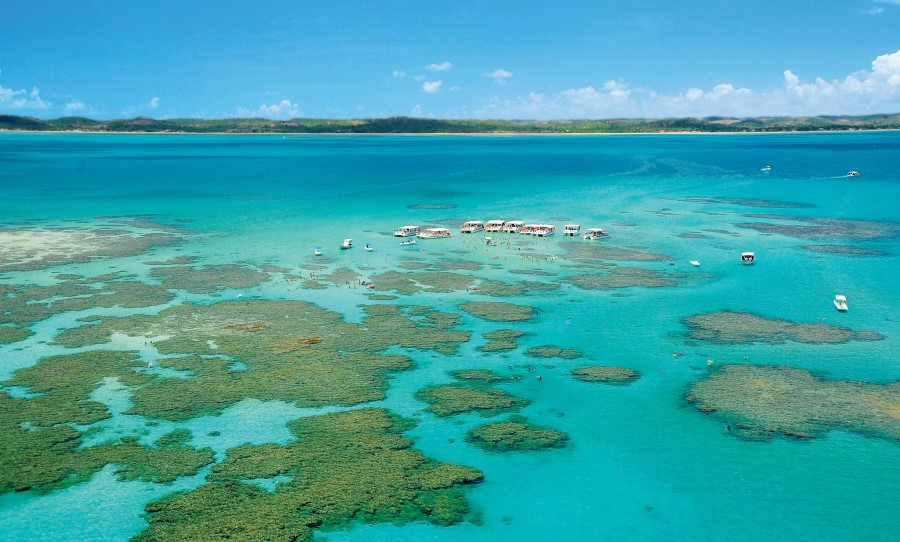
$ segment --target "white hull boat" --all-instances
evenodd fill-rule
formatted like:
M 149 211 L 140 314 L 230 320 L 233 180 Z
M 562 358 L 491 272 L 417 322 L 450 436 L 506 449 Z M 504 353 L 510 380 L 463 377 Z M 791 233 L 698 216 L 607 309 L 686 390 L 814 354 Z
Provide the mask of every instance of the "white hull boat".
M 841 312 L 845 312 L 849 309 L 846 301 L 846 297 L 842 295 L 836 295 L 833 302 L 837 310 Z

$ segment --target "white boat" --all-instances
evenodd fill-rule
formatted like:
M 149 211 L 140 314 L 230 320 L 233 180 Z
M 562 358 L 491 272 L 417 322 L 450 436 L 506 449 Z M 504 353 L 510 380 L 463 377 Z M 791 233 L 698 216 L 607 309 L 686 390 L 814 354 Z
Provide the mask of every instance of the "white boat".
M 581 231 L 581 226 L 577 224 L 568 224 L 564 226 L 564 236 L 575 236 Z
M 484 228 L 485 232 L 501 232 L 503 228 L 505 222 L 502 220 L 489 220 L 486 224 Z
M 401 246 L 417 244 L 417 242 L 415 238 L 411 238 L 401 241 Z
M 424 239 L 449 238 L 451 234 L 450 230 L 446 228 L 428 228 L 423 231 L 416 236 Z
M 689 263 L 693 266 L 700 266 L 700 262 L 695 260 L 693 260 Z
M 480 221 L 466 221 L 460 228 L 460 233 L 473 233 L 479 231 L 483 231 L 485 228 L 484 223 Z
M 369 251 L 374 251 L 374 247 L 367 243 L 364 247 L 364 250 Z
M 583 239 L 588 240 L 593 240 L 610 236 L 609 232 L 601 228 L 588 228 L 583 235 Z
M 319 256 L 323 255 L 322 254 L 322 252 L 321 247 L 317 246 L 314 251 L 314 255 Z
M 543 224 L 542 225 L 538 225 L 533 234 L 540 237 L 550 236 L 555 233 L 555 225 Z
M 525 221 L 513 220 L 511 221 L 507 221 L 504 223 L 502 231 L 505 233 L 518 233 L 523 226 Z
M 760 171 L 767 172 L 771 171 L 772 167 L 768 165 L 760 169 L 762 170 Z
M 484 239 L 486 244 L 489 245 L 493 245 L 495 244 L 492 237 L 488 236 L 485 236 Z
M 421 232 L 421 228 L 415 224 L 410 226 L 403 226 L 394 231 L 393 235 L 399 237 L 413 237 L 417 235 Z
M 844 312 L 848 310 L 848 306 L 846 301 L 846 297 L 843 295 L 836 295 L 833 301 L 835 306 L 838 311 Z
M 745 265 L 752 265 L 755 260 L 755 252 L 741 252 L 741 262 Z
M 849 171 L 846 176 L 855 177 L 860 175 L 858 171 Z
M 340 247 L 342 250 L 352 248 L 352 239 L 348 238 L 342 242 L 342 243 Z

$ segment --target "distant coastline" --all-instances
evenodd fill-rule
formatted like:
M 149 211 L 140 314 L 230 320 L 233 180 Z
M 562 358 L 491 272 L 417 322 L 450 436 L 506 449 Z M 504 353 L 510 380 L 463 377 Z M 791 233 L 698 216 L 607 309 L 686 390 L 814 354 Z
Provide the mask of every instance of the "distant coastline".
M 0 115 L 0 131 L 9 132 L 113 133 L 214 134 L 349 135 L 355 134 L 432 135 L 539 135 L 700 133 L 759 133 L 867 131 L 900 129 L 900 113 L 857 116 L 770 117 L 737 118 L 721 117 L 691 118 L 563 120 L 544 121 L 524 120 L 449 120 L 403 117 L 368 119 L 306 119 L 272 120 L 256 118 L 210 119 L 155 119 L 144 117 L 129 119 L 98 120 L 81 117 L 64 117 L 56 119 L 40 119 L 22 116 Z

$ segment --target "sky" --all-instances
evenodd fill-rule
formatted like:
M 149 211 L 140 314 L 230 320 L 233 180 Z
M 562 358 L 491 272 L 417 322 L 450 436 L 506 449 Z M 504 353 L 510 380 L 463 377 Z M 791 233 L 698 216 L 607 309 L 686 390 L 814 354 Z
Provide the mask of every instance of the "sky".
M 0 113 L 47 118 L 77 115 L 100 119 L 150 117 L 364 118 L 398 116 L 475 119 L 556 119 L 868 114 L 900 112 L 900 0 L 565 0 L 285 1 L 191 0 L 142 2 L 126 0 L 9 0 L 0 7 Z

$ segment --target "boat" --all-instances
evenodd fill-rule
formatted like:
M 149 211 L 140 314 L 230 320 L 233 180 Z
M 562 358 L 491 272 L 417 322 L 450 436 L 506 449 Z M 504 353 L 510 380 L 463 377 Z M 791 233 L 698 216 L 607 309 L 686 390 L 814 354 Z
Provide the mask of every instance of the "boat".
M 766 172 L 768 172 L 772 170 L 771 166 L 767 165 L 765 167 L 761 168 L 761 171 Z
M 393 233 L 393 235 L 399 237 L 413 237 L 417 235 L 421 232 L 421 228 L 416 225 L 411 225 L 409 226 L 403 226 L 397 229 Z
M 492 237 L 488 236 L 485 236 L 484 239 L 486 244 L 489 245 L 493 245 L 495 244 Z
M 316 246 L 314 251 L 314 255 L 317 256 L 321 256 L 322 254 L 322 252 L 321 247 L 317 246 Z
M 577 224 L 568 224 L 564 226 L 564 236 L 575 236 L 581 231 L 581 226 Z
M 423 231 L 416 236 L 423 239 L 449 238 L 451 234 L 450 230 L 446 228 L 428 228 Z
M 695 260 L 693 260 L 689 263 L 693 266 L 700 266 L 700 262 Z
M 518 233 L 524 224 L 524 221 L 515 220 L 507 221 L 504 223 L 502 231 L 505 233 Z
M 846 301 L 846 297 L 843 295 L 835 295 L 833 302 L 835 306 L 838 311 L 845 312 L 849 309 Z
M 352 239 L 348 238 L 342 242 L 340 248 L 343 250 L 352 248 Z
M 364 250 L 369 251 L 374 251 L 374 247 L 367 243 L 364 247 Z
M 401 246 L 417 244 L 417 240 L 414 238 L 411 238 L 401 241 Z
M 519 229 L 518 233 L 522 234 L 540 236 L 542 237 L 551 235 L 555 232 L 555 228 L 553 225 L 545 224 L 525 224 Z
M 480 221 L 466 221 L 460 228 L 460 233 L 473 233 L 479 231 L 483 231 L 485 228 L 484 223 Z
M 745 265 L 752 265 L 755 260 L 755 252 L 741 252 L 741 262 Z
M 487 232 L 501 232 L 503 228 L 505 222 L 502 220 L 489 220 L 486 224 L 484 230 Z
M 847 176 L 852 177 L 856 177 L 860 175 L 858 171 L 849 171 L 847 174 Z
M 589 240 L 593 240 L 610 236 L 609 232 L 601 228 L 588 228 L 585 232 L 582 239 Z

